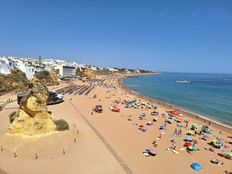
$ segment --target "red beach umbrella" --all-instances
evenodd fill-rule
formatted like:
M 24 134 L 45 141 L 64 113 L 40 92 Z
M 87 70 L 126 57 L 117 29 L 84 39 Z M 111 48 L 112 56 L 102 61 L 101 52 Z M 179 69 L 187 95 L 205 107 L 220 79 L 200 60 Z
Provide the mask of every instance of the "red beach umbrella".
M 174 115 L 178 115 L 180 113 L 178 111 L 174 110 L 175 111 L 170 111 L 170 113 Z
M 192 143 L 188 142 L 187 141 L 184 145 L 184 147 L 188 147 L 192 146 Z

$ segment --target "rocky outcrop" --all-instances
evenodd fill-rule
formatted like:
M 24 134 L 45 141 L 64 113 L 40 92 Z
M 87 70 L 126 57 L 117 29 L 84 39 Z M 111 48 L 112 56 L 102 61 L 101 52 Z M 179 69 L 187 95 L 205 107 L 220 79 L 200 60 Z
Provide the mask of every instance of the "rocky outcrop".
M 46 104 L 48 96 L 48 92 L 46 88 L 39 83 L 36 83 L 32 85 L 31 86 L 22 99 L 19 105 L 19 111 L 11 115 L 10 119 L 11 123 L 9 127 L 9 133 L 12 134 L 33 135 L 37 135 L 44 134 L 55 131 L 56 129 L 56 125 L 51 115 L 48 111 L 47 108 L 47 104 Z

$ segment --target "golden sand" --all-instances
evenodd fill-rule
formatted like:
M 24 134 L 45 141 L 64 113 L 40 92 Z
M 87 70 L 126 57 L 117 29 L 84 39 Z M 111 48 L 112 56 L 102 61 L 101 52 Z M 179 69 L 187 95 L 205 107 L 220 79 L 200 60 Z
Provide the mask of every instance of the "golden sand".
M 211 146 L 207 144 L 209 141 L 201 141 L 198 135 L 193 137 L 198 141 L 197 146 L 200 150 L 190 154 L 181 149 L 184 143 L 183 139 L 189 128 L 183 128 L 181 137 L 172 136 L 176 127 L 175 123 L 168 125 L 165 130 L 160 131 L 159 126 L 164 123 L 165 118 L 159 117 L 158 121 L 149 126 L 147 131 L 143 132 L 138 129 L 138 125 L 142 124 L 145 125 L 147 121 L 151 121 L 150 110 L 126 108 L 121 103 L 115 104 L 114 100 L 130 100 L 128 99 L 139 98 L 118 87 L 118 78 L 113 79 L 109 78 L 106 83 L 111 84 L 117 88 L 106 88 L 99 86 L 95 87 L 88 95 L 66 95 L 64 103 L 48 107 L 57 119 L 63 118 L 69 122 L 69 124 L 74 125 L 72 131 L 67 131 L 67 134 L 54 134 L 48 139 L 40 141 L 35 141 L 29 145 L 35 150 L 39 157 L 35 160 L 34 155 L 35 151 L 31 152 L 29 156 L 24 156 L 26 149 L 21 147 L 15 152 L 19 155 L 14 159 L 13 152 L 3 151 L 0 152 L 0 168 L 9 173 L 15 174 L 23 173 L 27 174 L 36 173 L 52 173 L 61 174 L 66 173 L 71 174 L 75 173 L 92 174 L 114 173 L 121 174 L 126 173 L 145 174 L 149 173 L 168 174 L 166 173 L 175 174 L 191 174 L 195 173 L 190 166 L 194 161 L 202 165 L 202 169 L 196 173 L 203 174 L 223 174 L 225 170 L 232 171 L 231 161 L 217 155 L 221 151 L 217 149 L 215 153 L 203 149 Z M 0 136 L 3 137 L 7 131 L 9 123 L 8 114 L 15 110 L 16 103 L 11 103 L 7 107 L 12 109 L 5 108 L 0 114 Z M 226 129 L 224 130 L 213 125 L 210 128 L 214 135 L 218 136 L 222 141 L 227 142 L 227 136 L 231 136 L 231 131 Z M 163 137 L 157 141 L 158 146 L 155 148 L 157 155 L 153 157 L 145 157 L 142 152 L 147 148 L 153 147 L 152 142 L 160 135 Z M 103 113 L 91 113 L 93 107 L 98 104 L 103 105 Z M 174 153 L 166 149 L 171 146 L 170 140 L 175 139 L 176 150 L 179 154 Z M 219 158 L 224 164 L 220 166 L 210 163 L 211 158 Z M 198 122 L 202 124 L 202 122 L 193 118 L 187 117 L 183 118 L 189 121 L 189 125 Z M 114 104 L 120 109 L 119 113 L 110 111 L 109 106 Z M 159 113 L 166 113 L 167 107 L 157 104 Z M 145 120 L 140 120 L 139 116 L 142 112 L 146 112 L 147 116 Z M 56 155 L 43 153 L 45 148 L 48 152 L 56 149 Z M 78 134 L 74 131 L 78 128 Z M 230 144 L 228 150 L 232 150 Z M 0 146 L 3 140 L 0 139 Z M 64 148 L 65 154 L 62 153 Z M 218 133 L 221 129 L 222 133 Z M 76 82 L 80 84 L 83 82 Z M 6 144 L 4 148 L 7 149 Z M 94 97 L 95 93 L 97 97 Z

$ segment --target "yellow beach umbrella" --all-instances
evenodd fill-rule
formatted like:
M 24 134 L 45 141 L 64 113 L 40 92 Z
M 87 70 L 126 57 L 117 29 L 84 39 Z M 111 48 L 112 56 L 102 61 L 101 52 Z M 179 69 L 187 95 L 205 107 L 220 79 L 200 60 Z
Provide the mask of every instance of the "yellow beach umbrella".
M 194 131 L 193 130 L 189 130 L 187 134 L 192 135 L 194 134 Z
M 153 121 L 157 121 L 159 119 L 157 117 L 153 116 L 152 119 L 153 117 Z
M 217 143 L 219 141 L 216 139 L 212 139 L 211 142 L 213 143 Z

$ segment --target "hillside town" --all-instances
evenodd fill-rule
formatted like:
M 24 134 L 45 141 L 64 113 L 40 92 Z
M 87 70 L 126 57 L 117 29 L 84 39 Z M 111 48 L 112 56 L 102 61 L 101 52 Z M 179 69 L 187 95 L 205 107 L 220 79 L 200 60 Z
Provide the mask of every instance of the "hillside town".
M 104 68 L 102 67 L 83 64 L 72 61 L 53 59 L 42 59 L 40 55 L 37 59 L 27 57 L 5 56 L 0 56 L 0 74 L 10 74 L 12 68 L 17 68 L 26 74 L 27 79 L 31 80 L 36 72 L 43 71 L 45 71 L 54 72 L 60 79 L 68 77 L 72 77 L 77 75 L 85 70 L 87 70 L 87 74 L 91 74 L 91 72 L 98 72 L 96 71 L 103 72 L 101 71 L 108 72 L 122 72 L 130 74 L 130 73 L 135 72 L 139 73 L 141 71 L 139 70 L 112 68 Z

